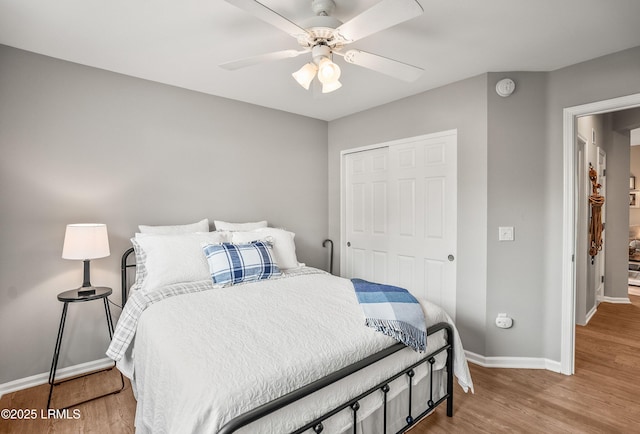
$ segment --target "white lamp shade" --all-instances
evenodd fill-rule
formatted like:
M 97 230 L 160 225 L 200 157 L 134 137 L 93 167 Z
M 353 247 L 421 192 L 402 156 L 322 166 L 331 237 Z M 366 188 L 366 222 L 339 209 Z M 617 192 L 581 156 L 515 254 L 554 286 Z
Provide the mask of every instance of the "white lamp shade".
M 340 88 L 343 85 L 338 81 L 336 80 L 335 82 L 327 83 L 322 85 L 322 93 L 329 93 L 334 91 Z
M 297 82 L 304 88 L 308 90 L 313 79 L 317 71 L 317 66 L 312 63 L 307 63 L 301 67 L 298 71 L 291 74 Z
M 338 81 L 341 75 L 341 71 L 338 65 L 334 63 L 328 58 L 324 57 L 319 63 L 318 68 L 318 80 L 325 85 L 334 83 Z
M 86 224 L 67 224 L 62 254 L 62 258 L 74 260 L 88 260 L 106 257 L 110 255 L 107 228 L 105 224 L 90 223 Z

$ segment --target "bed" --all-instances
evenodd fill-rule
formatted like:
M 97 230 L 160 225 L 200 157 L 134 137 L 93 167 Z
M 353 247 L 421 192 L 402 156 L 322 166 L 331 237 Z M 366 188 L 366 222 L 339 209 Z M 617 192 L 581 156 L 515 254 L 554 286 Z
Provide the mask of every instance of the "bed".
M 426 352 L 418 352 L 364 325 L 362 310 L 356 299 L 351 281 L 299 263 L 292 252 L 293 234 L 273 229 L 239 231 L 183 234 L 163 234 L 131 239 L 135 248 L 129 249 L 122 257 L 124 308 L 107 354 L 130 380 L 137 400 L 136 429 L 138 433 L 172 433 L 209 432 L 213 433 L 348 432 L 403 432 L 442 403 L 446 403 L 448 416 L 453 415 L 453 375 L 465 392 L 474 388 L 459 337 L 451 320 L 440 307 L 420 299 L 427 320 L 428 332 Z M 241 281 L 231 285 L 219 285 L 209 276 L 201 279 L 205 262 L 195 249 L 219 237 L 236 242 L 245 242 L 266 234 L 274 249 L 274 255 L 283 266 L 281 273 L 266 279 Z M 134 253 L 136 260 L 136 277 L 132 289 L 128 290 L 128 270 L 134 266 L 129 259 Z M 172 277 L 168 280 L 153 275 L 166 266 L 191 269 L 185 272 L 159 271 Z M 140 280 L 153 285 L 141 289 Z M 179 238 L 184 245 L 174 246 Z

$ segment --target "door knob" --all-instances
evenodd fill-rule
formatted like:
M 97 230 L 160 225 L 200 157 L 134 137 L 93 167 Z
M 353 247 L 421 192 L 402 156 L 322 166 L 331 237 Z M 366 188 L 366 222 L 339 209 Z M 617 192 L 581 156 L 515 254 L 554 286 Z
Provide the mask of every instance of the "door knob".
M 350 247 L 351 245 L 351 243 L 349 242 L 347 242 L 347 247 Z
M 454 255 L 450 254 L 449 253 L 448 257 L 447 257 L 450 262 L 453 261 L 454 261 L 455 258 Z

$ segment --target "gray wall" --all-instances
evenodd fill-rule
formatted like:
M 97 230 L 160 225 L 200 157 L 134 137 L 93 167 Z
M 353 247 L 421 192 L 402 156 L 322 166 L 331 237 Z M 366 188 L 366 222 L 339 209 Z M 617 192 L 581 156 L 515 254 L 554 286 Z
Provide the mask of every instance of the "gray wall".
M 545 273 L 540 282 L 541 287 L 540 296 L 544 298 L 545 311 L 541 313 L 541 320 L 544 336 L 546 358 L 553 360 L 560 360 L 560 334 L 562 278 L 563 160 L 563 109 L 593 102 L 606 100 L 640 92 L 640 46 L 635 48 L 616 53 L 554 71 L 549 74 L 546 139 L 541 144 L 547 157 L 545 164 L 545 211 L 541 216 L 545 223 L 547 243 L 542 251 L 528 253 L 532 255 L 543 255 L 545 263 Z
M 559 361 L 562 279 L 563 159 L 563 108 L 640 92 L 640 47 L 547 73 L 488 73 L 328 123 L 322 122 L 109 73 L 0 46 L 0 144 L 3 154 L 0 176 L 0 244 L 0 346 L 2 350 L 0 383 L 47 371 L 61 306 L 55 300 L 56 293 L 80 283 L 80 264 L 59 259 L 65 223 L 94 220 L 109 224 L 113 256 L 93 262 L 93 282 L 117 287 L 118 257 L 137 225 L 191 222 L 204 217 L 234 220 L 264 219 L 296 231 L 300 258 L 311 265 L 326 266 L 326 253 L 319 245 L 327 232 L 340 250 L 340 150 L 451 129 L 458 129 L 458 258 L 457 321 L 466 349 L 487 356 L 541 357 Z M 71 311 L 68 331 L 74 345 L 62 354 L 63 366 L 101 358 L 107 339 L 96 339 L 103 330 L 99 303 Z M 516 77 L 517 93 L 504 100 L 495 98 L 493 87 L 502 76 Z M 496 242 L 498 225 L 516 226 L 516 241 L 510 245 Z M 494 329 L 493 315 L 504 311 L 514 316 L 515 326 L 507 331 Z M 228 179 L 240 167 L 257 172 L 232 191 Z M 255 191 L 264 185 L 262 174 L 268 176 L 270 192 Z M 518 190 L 526 190 L 527 201 Z
M 443 87 L 341 119 L 329 123 L 329 232 L 338 241 L 340 232 L 339 186 L 340 150 L 454 128 L 459 131 L 458 259 L 457 320 L 466 349 L 485 356 L 517 356 L 560 360 L 563 216 L 563 108 L 640 92 L 640 46 L 632 49 L 547 73 L 524 73 L 518 72 L 490 73 Z M 496 81 L 507 76 L 514 78 L 518 89 L 511 97 L 502 100 L 493 93 Z M 507 330 L 496 330 L 493 320 L 498 312 L 506 312 L 514 316 L 514 328 Z M 502 225 L 516 226 L 516 240 L 512 243 L 497 242 L 497 228 Z
M 562 275 L 563 161 L 563 108 L 640 92 L 640 47 L 548 73 L 530 73 L 512 72 L 488 75 L 488 215 L 486 356 L 542 357 L 560 361 L 560 342 Z M 601 128 L 608 159 L 608 219 L 621 223 L 608 227 L 605 273 L 605 296 L 625 297 L 626 273 L 620 267 L 626 267 L 626 198 L 628 147 L 619 147 L 616 133 L 611 131 L 611 120 L 602 120 Z M 503 101 L 494 93 L 495 82 L 506 76 L 513 78 L 517 87 L 512 96 Z M 516 225 L 516 241 L 511 244 L 497 241 L 496 230 L 499 225 Z M 514 316 L 514 328 L 509 330 L 498 330 L 492 322 L 498 312 L 506 312 Z M 526 194 L 526 198 L 517 196 L 518 190 Z M 594 299 L 584 301 L 594 305 Z
M 490 356 L 507 355 L 511 356 L 534 357 L 543 353 L 543 337 L 536 331 L 541 313 L 544 309 L 544 301 L 540 296 L 540 278 L 544 273 L 544 257 L 532 253 L 542 251 L 546 244 L 544 223 L 540 216 L 545 207 L 544 184 L 546 153 L 541 145 L 546 127 L 545 111 L 547 99 L 546 90 L 548 74 L 532 72 L 489 73 L 487 86 L 488 104 L 488 176 L 487 309 L 486 335 L 487 347 L 485 355 Z M 517 88 L 511 96 L 502 98 L 495 91 L 496 82 L 506 77 L 513 79 Z M 513 329 L 500 329 L 495 326 L 495 319 L 498 313 L 506 313 L 514 319 Z M 498 241 L 499 226 L 513 226 L 515 234 L 514 242 Z
M 630 156 L 630 129 L 615 130 L 615 126 L 618 113 L 610 113 L 605 115 L 608 127 L 604 145 L 607 153 L 607 173 L 606 180 L 607 186 L 606 207 L 605 252 L 605 271 L 604 296 L 619 299 L 628 299 L 628 262 L 629 204 L 628 200 Z M 635 122 L 640 122 L 640 118 L 636 117 Z
M 92 283 L 119 289 L 119 258 L 139 224 L 174 224 L 194 222 L 203 218 L 239 221 L 266 219 L 273 225 L 295 231 L 299 260 L 325 269 L 327 251 L 320 246 L 327 235 L 327 122 L 320 121 L 94 69 L 6 47 L 0 46 L 0 256 L 0 384 L 48 371 L 62 307 L 55 294 L 81 284 L 82 264 L 60 258 L 66 223 L 99 221 L 108 225 L 112 256 L 92 262 Z M 101 303 L 71 304 L 59 367 L 102 359 L 108 342 Z M 112 298 L 119 303 L 119 291 Z
M 336 242 L 337 255 L 336 260 L 339 265 L 340 235 L 340 154 L 342 150 L 452 129 L 458 129 L 458 199 L 457 295 L 456 320 L 466 349 L 479 354 L 485 354 L 486 257 L 487 221 L 487 75 L 482 75 L 346 117 L 329 123 L 329 234 Z

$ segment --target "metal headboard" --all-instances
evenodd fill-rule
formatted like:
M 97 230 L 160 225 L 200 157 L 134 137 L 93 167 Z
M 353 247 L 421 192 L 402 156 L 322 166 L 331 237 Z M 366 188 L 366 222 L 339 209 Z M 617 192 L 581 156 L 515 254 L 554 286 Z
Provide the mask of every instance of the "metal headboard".
M 135 248 L 131 247 L 124 252 L 121 258 L 121 284 L 122 304 L 123 308 L 125 304 L 128 297 L 128 288 L 129 290 L 128 282 L 127 269 L 136 267 L 136 263 L 129 263 L 129 257 L 134 253 L 134 249 Z M 329 273 L 333 274 L 333 261 L 334 247 L 332 239 L 325 239 L 322 244 L 325 248 L 327 243 L 330 243 L 330 256 Z
M 132 247 L 127 250 L 123 253 L 121 260 L 121 281 L 122 303 L 123 308 L 127 299 L 128 289 L 127 268 L 135 268 L 136 264 L 128 264 L 128 259 L 131 254 L 134 253 L 134 248 Z
M 334 246 L 333 241 L 330 239 L 325 239 L 323 242 L 323 247 L 326 247 L 326 243 L 330 243 L 330 258 L 329 273 L 332 274 L 333 274 L 333 262 Z

